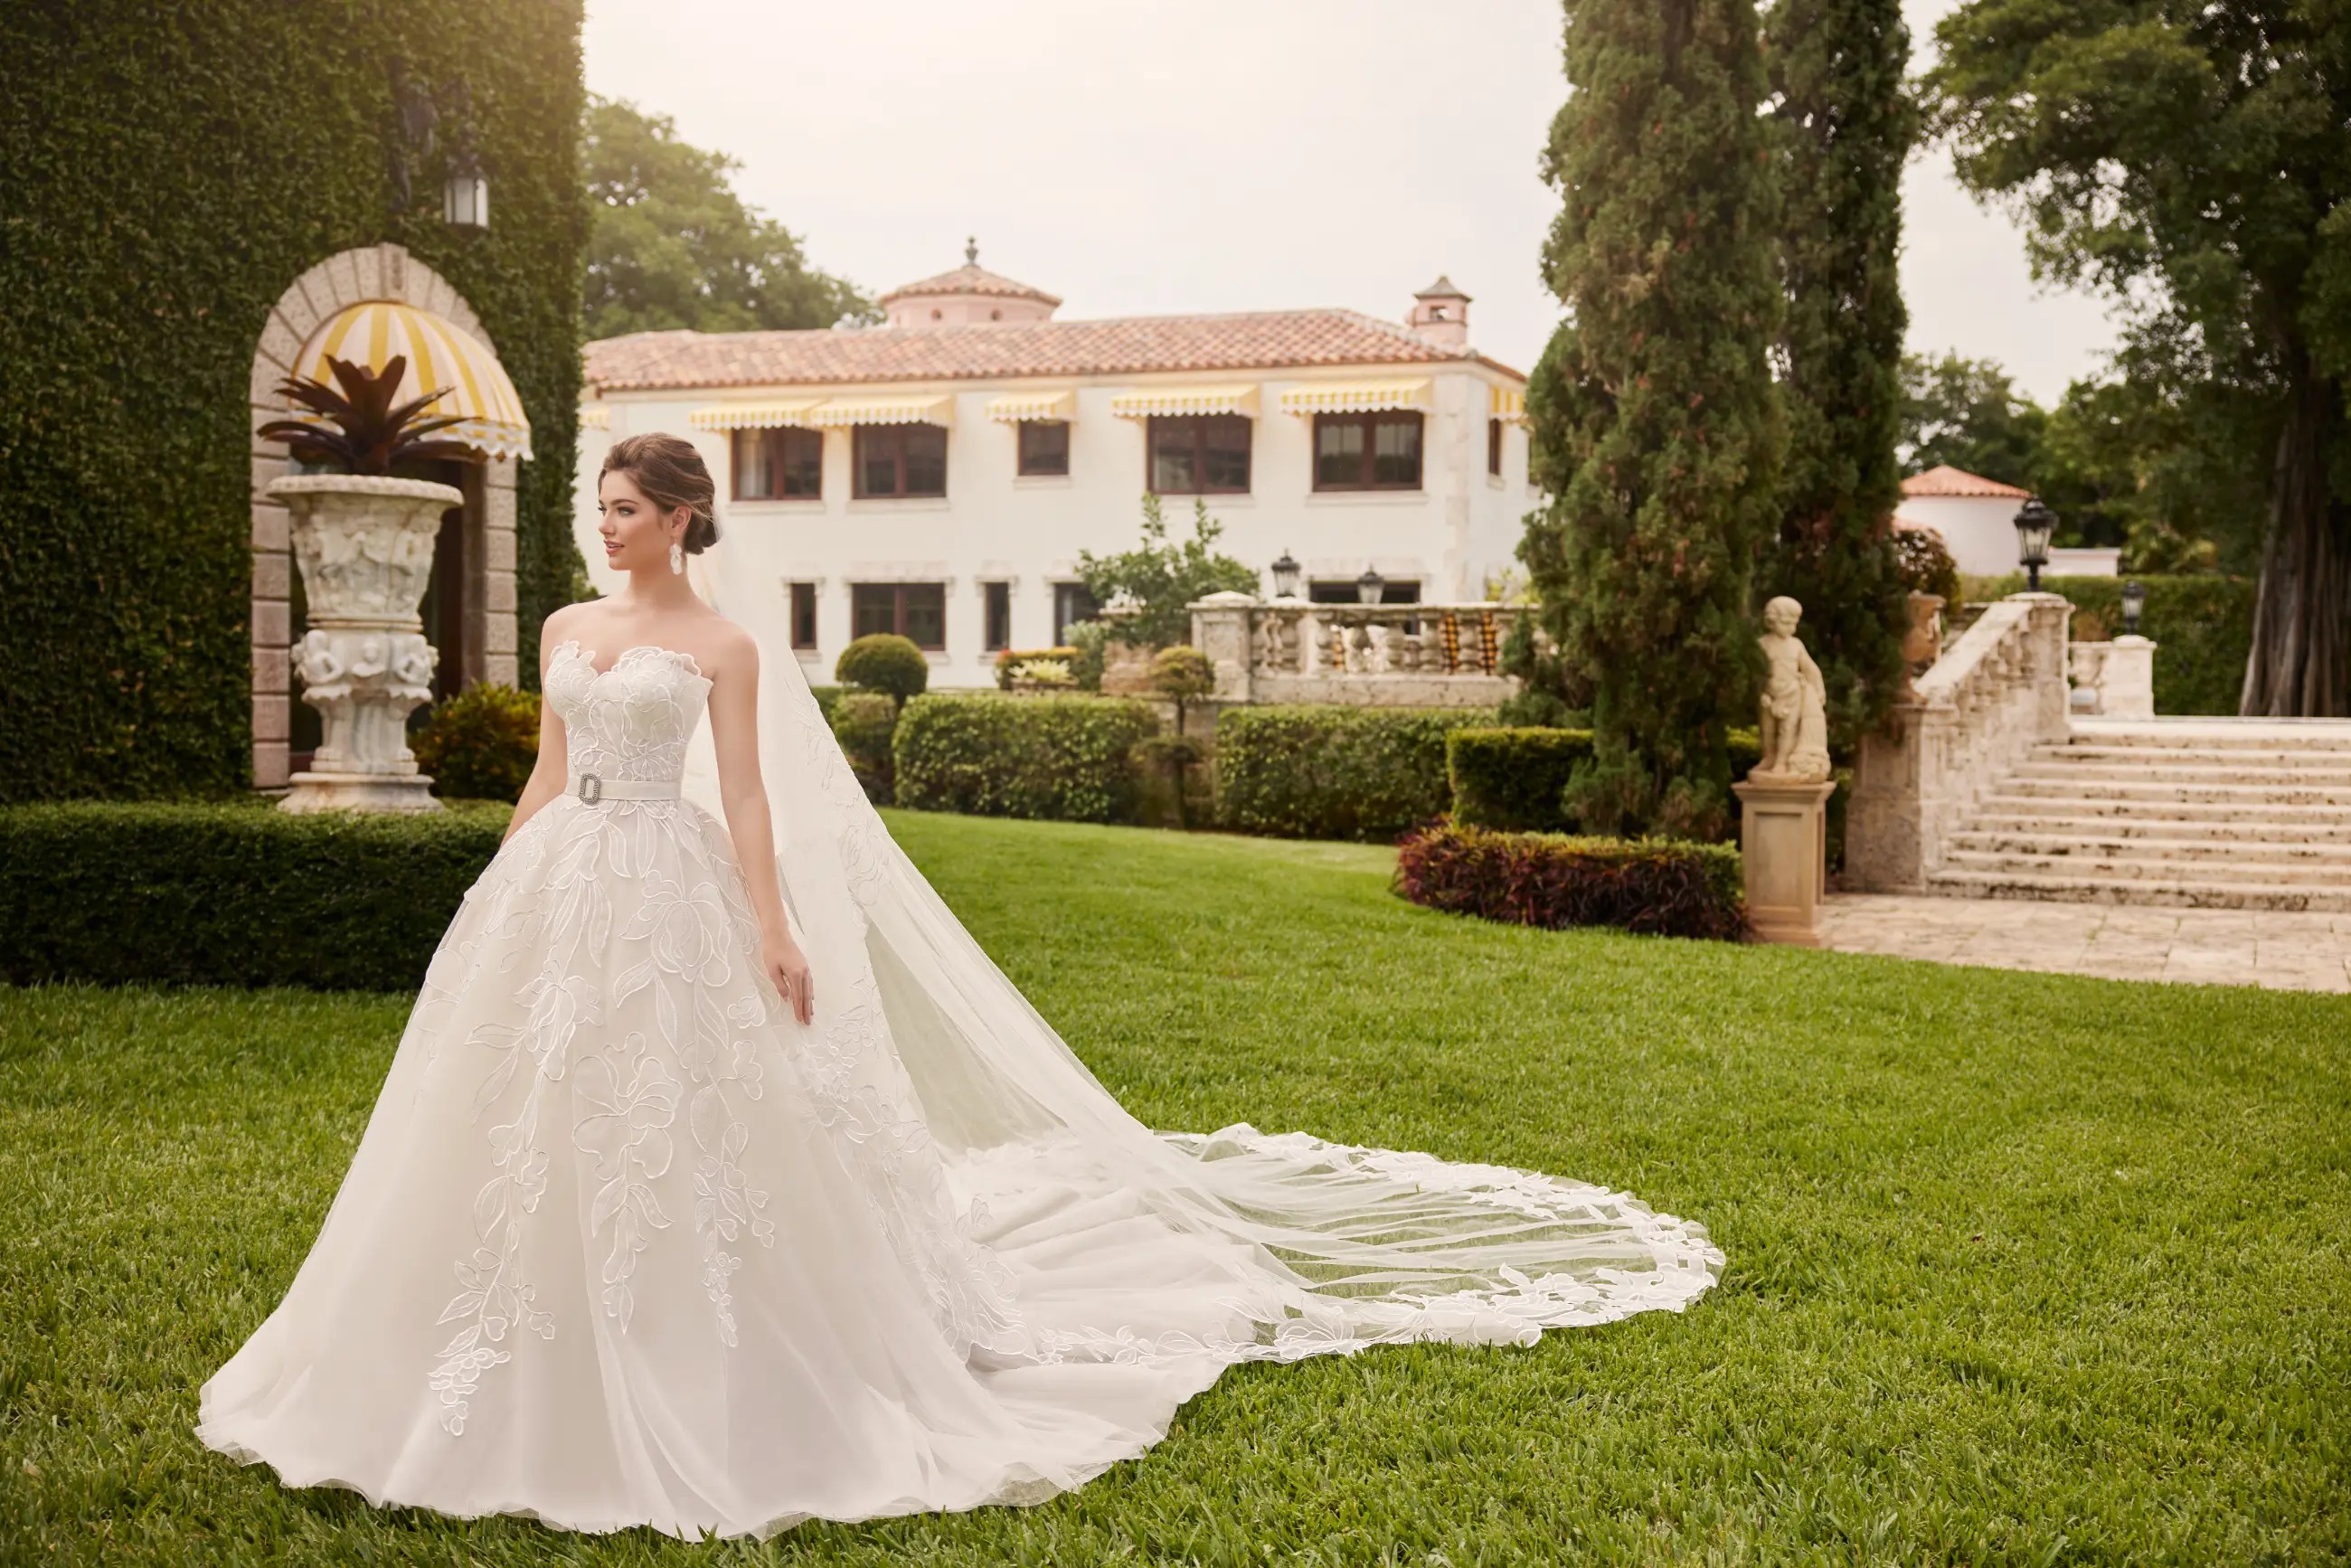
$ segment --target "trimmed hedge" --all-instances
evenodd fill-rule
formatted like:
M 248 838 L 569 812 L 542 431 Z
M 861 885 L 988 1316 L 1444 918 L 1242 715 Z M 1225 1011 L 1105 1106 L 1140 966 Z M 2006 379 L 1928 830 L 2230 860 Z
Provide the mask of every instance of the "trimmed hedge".
M 836 700 L 829 714 L 829 723 L 867 799 L 878 805 L 892 804 L 894 797 L 893 744 L 900 710 L 894 699 L 886 692 L 852 688 Z
M 1142 702 L 1087 695 L 929 695 L 910 700 L 900 716 L 893 748 L 899 806 L 989 816 L 1100 822 L 1135 821 L 1142 785 L 1135 752 L 1138 745 L 1159 732 L 1153 708 Z
M 925 691 L 929 675 L 929 663 L 918 645 L 909 639 L 893 633 L 875 633 L 853 639 L 836 659 L 835 678 L 843 685 L 885 693 L 901 703 Z
M 1452 814 L 1458 823 L 1510 831 L 1572 831 L 1578 824 L 1563 810 L 1562 795 L 1573 768 L 1592 755 L 1592 733 L 1587 729 L 1518 727 L 1457 729 L 1447 737 L 1447 759 Z M 1760 736 L 1752 729 L 1731 729 L 1727 739 L 1734 778 L 1740 778 L 1761 759 Z
M 79 802 L 0 808 L 0 977 L 17 985 L 65 980 L 414 991 L 464 895 L 496 852 L 511 810 L 496 802 L 465 802 L 440 812 L 410 816 L 333 812 L 292 816 L 259 800 L 230 804 Z
M 538 695 L 499 684 L 476 682 L 434 705 L 410 743 L 421 770 L 432 778 L 434 794 L 447 799 L 494 800 L 516 804 L 537 764 L 541 718 Z
M 2251 644 L 2258 581 L 2253 578 L 2206 575 L 2137 577 L 2148 592 L 2140 632 L 2159 644 L 2154 662 L 2154 695 L 2157 714 L 2183 716 L 2237 715 Z M 2045 580 L 2044 587 L 2067 598 L 2075 607 L 2071 633 L 2075 640 L 2096 641 L 2122 633 L 2120 593 L 2126 578 L 2064 577 Z M 2022 574 L 2001 578 L 1966 578 L 1966 597 L 1971 601 L 1988 601 L 2025 590 Z
M 252 533 L 250 389 L 256 349 L 277 300 L 310 267 L 345 250 L 396 241 L 464 295 L 521 397 L 537 455 L 517 473 L 516 612 L 524 683 L 536 684 L 539 622 L 586 580 L 571 535 L 580 365 L 580 276 L 589 221 L 579 158 L 582 106 L 579 0 L 413 0 L 396 6 L 298 6 L 265 0 L 160 7 L 144 0 L 77 0 L 77 4 L 0 5 L 0 170 L 6 170 L 5 241 L 0 243 L 0 488 L 11 498 L 0 559 L 11 648 L 8 722 L 0 727 L 0 800 L 226 795 L 250 787 Z M 394 59 L 435 90 L 470 83 L 470 120 L 496 194 L 495 222 L 483 233 L 455 229 L 442 218 L 442 153 L 413 162 L 411 204 L 392 211 L 392 150 L 402 140 L 392 92 Z
M 1492 726 L 1492 710 L 1386 709 L 1323 705 L 1233 706 L 1220 716 L 1217 731 L 1217 810 L 1220 824 L 1234 831 L 1279 837 L 1383 841 L 1444 814 L 1450 804 L 1446 737 L 1455 730 Z
M 1412 834 L 1401 845 L 1394 888 L 1403 898 L 1432 909 L 1549 928 L 1602 925 L 1646 934 L 1739 941 L 1748 934 L 1740 855 L 1731 846 L 1657 840 L 1624 840 L 1493 831 L 1469 827 L 1438 827 Z

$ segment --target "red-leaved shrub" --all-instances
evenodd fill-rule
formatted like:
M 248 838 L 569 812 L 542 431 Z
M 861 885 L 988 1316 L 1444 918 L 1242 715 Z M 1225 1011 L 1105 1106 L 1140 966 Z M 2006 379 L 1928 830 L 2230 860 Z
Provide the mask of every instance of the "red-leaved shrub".
M 1638 933 L 1729 940 L 1748 936 L 1739 853 L 1732 846 L 1661 840 L 1625 840 L 1440 826 L 1411 833 L 1401 843 L 1394 889 L 1408 900 L 1430 908 L 1550 928 L 1604 925 Z

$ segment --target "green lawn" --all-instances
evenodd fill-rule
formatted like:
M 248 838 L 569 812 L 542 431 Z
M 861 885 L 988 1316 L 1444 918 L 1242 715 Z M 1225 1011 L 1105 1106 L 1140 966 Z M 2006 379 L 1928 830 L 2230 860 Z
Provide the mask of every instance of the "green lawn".
M 761 1548 L 557 1536 L 529 1524 L 377 1513 L 346 1492 L 290 1493 L 194 1441 L 195 1389 L 277 1301 L 331 1197 L 407 1010 L 403 996 L 0 989 L 0 1561 L 465 1563 L 1261 1563 L 2327 1561 L 2351 1555 L 2350 1466 L 2351 999 L 1954 969 L 1865 957 L 1491 926 L 1413 909 L 1384 892 L 1385 851 L 899 814 L 893 826 L 985 943 L 1124 1101 L 1156 1125 L 1210 1128 L 1231 1121 L 1538 1167 L 1613 1185 L 1708 1224 L 1730 1260 L 1725 1283 L 1687 1312 L 1552 1335 L 1531 1351 L 1407 1350 L 1228 1374 L 1157 1450 L 1043 1508 L 795 1531 Z

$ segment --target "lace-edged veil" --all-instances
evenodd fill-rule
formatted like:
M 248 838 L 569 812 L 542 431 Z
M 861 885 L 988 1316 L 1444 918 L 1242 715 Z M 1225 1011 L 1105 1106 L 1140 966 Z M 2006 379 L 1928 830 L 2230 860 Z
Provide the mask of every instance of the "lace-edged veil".
M 1656 1306 L 1678 1309 L 1711 1283 L 1721 1260 L 1699 1226 L 1655 1213 L 1625 1194 L 1501 1166 L 1466 1165 L 1234 1125 L 1208 1135 L 1156 1134 L 1128 1114 L 984 951 L 889 835 L 860 789 L 788 643 L 780 608 L 720 602 L 729 579 L 712 563 L 705 596 L 756 636 L 759 648 L 758 751 L 787 904 L 812 968 L 818 1018 L 805 1037 L 849 1082 L 864 1141 L 886 1145 L 900 1214 L 944 1200 L 982 1259 L 1008 1258 L 1014 1278 L 968 1301 L 949 1282 L 934 1282 L 958 1340 L 1015 1354 L 1038 1349 L 1038 1312 L 1025 1312 L 1017 1286 L 1023 1257 L 1096 1258 L 1103 1291 L 1178 1290 L 1216 1301 L 1207 1332 L 1193 1317 L 1159 1323 L 1128 1299 L 1112 1322 L 1061 1322 L 1055 1333 L 1073 1345 L 1104 1335 L 1177 1340 L 1226 1359 L 1281 1359 L 1377 1342 L 1425 1339 L 1526 1343 L 1549 1325 L 1600 1322 Z M 707 724 L 689 747 L 684 793 L 723 820 Z M 935 1271 L 968 1267 L 927 1258 Z

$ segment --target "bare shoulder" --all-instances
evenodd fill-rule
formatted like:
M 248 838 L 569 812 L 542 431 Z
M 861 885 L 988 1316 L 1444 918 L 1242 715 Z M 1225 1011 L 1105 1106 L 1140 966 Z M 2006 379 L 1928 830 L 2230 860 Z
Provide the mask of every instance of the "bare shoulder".
M 702 661 L 714 680 L 731 674 L 740 677 L 755 676 L 760 664 L 756 636 L 736 622 L 716 614 L 702 630 L 702 642 L 710 650 L 711 657 Z
M 542 623 L 539 645 L 543 655 L 564 640 L 580 636 L 591 601 L 582 601 L 559 607 L 547 615 Z

